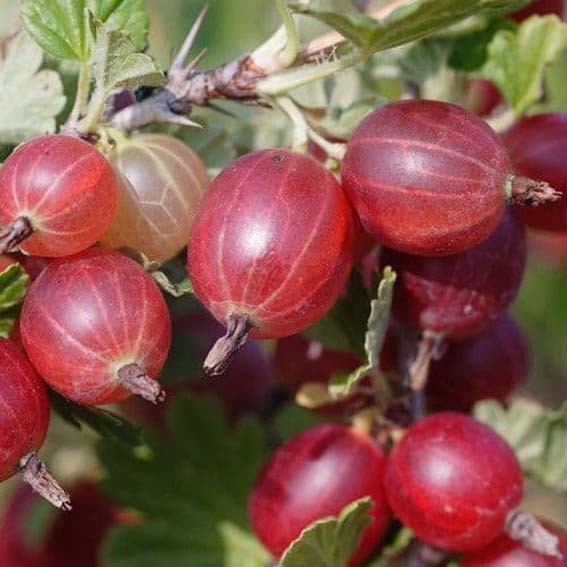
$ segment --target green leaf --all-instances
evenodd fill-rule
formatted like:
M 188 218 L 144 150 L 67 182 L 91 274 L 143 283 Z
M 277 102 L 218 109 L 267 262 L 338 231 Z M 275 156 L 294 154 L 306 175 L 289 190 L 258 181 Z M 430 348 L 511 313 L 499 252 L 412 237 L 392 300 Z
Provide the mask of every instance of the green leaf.
M 392 567 L 392 560 L 400 555 L 408 546 L 412 540 L 413 536 L 412 532 L 406 528 L 402 528 L 396 535 L 394 541 L 381 551 L 379 558 L 378 557 L 370 563 L 368 567 Z
M 301 3 L 295 3 L 290 6 L 296 12 L 314 17 L 334 28 L 362 51 L 370 53 L 402 45 L 409 42 L 421 39 L 474 15 L 489 15 L 508 11 L 520 4 L 519 0 L 416 0 L 410 4 L 398 8 L 385 18 L 377 20 L 356 12 L 348 13 L 315 8 Z
M 138 446 L 142 444 L 141 432 L 140 428 L 118 415 L 109 411 L 98 408 L 83 406 L 69 400 L 50 390 L 49 395 L 52 407 L 61 417 L 71 425 L 79 429 L 86 425 L 103 437 L 128 446 Z
M 310 428 L 322 423 L 322 420 L 313 412 L 305 409 L 295 404 L 287 404 L 275 417 L 273 426 L 275 430 L 284 441 Z
M 475 405 L 475 414 L 478 419 L 488 424 L 504 437 L 514 449 L 524 471 L 545 485 L 559 491 L 567 492 L 567 453 L 564 449 L 567 445 L 567 401 L 559 410 L 549 410 L 533 402 L 525 400 L 516 400 L 507 409 L 497 402 L 489 401 Z
M 7 339 L 9 338 L 16 320 L 15 318 L 11 317 L 4 317 L 0 319 L 0 337 Z
M 488 48 L 494 37 L 500 30 L 514 30 L 516 25 L 512 20 L 505 18 L 496 18 L 491 20 L 481 29 L 457 38 L 452 42 L 451 51 L 448 61 L 449 65 L 455 69 L 470 72 L 477 70 L 484 65 L 488 57 Z
M 97 91 L 107 96 L 114 90 L 120 88 L 134 89 L 141 85 L 148 86 L 159 86 L 164 83 L 165 78 L 151 57 L 141 53 L 136 53 L 136 47 L 128 35 L 120 31 L 115 31 L 100 23 L 95 23 L 96 29 L 96 39 L 93 50 L 93 74 Z
M 40 70 L 43 57 L 41 50 L 25 33 L 20 33 L 5 45 L 5 57 L 0 52 L 0 144 L 18 144 L 23 141 L 48 133 L 53 133 L 56 128 L 56 117 L 65 105 L 62 82 L 58 74 L 51 70 Z
M 129 34 L 137 50 L 142 50 L 145 46 L 149 23 L 143 0 L 22 0 L 21 15 L 25 27 L 40 47 L 47 53 L 57 58 L 88 61 L 90 53 L 90 37 L 88 15 L 88 11 L 97 19 L 106 23 L 111 30 L 119 30 Z
M 229 430 L 219 407 L 209 400 L 180 397 L 174 401 L 167 415 L 169 434 L 165 440 L 151 437 L 144 451 L 136 450 L 104 439 L 99 448 L 100 461 L 107 472 L 103 487 L 113 500 L 142 514 L 145 522 L 140 525 L 119 527 L 113 530 L 103 552 L 103 565 L 115 567 L 185 567 L 189 565 L 235 567 L 265 567 L 270 557 L 250 533 L 247 524 L 247 502 L 250 489 L 265 454 L 266 438 L 260 426 L 251 421 L 242 421 L 237 429 Z
M 0 273 L 0 311 L 8 309 L 18 304 L 22 301 L 27 289 L 29 282 L 29 277 L 20 264 L 16 262 L 10 265 Z
M 550 15 L 543 17 L 532 17 L 524 21 L 515 31 L 504 30 L 497 33 L 488 48 L 489 57 L 482 69 L 482 74 L 497 85 L 517 116 L 522 115 L 530 105 L 538 101 L 543 93 L 542 83 L 545 69 L 560 53 L 567 45 L 567 24 L 561 22 L 557 16 Z
M 364 529 L 371 522 L 370 511 L 372 507 L 372 502 L 370 498 L 365 498 L 356 501 L 344 508 L 339 516 L 322 519 L 315 522 L 303 530 L 299 538 L 292 543 L 280 560 L 279 567 L 345 567 L 357 546 Z
M 370 310 L 364 342 L 364 347 L 367 363 L 349 374 L 338 374 L 332 377 L 329 386 L 329 391 L 332 397 L 339 398 L 351 395 L 362 378 L 369 373 L 378 369 L 380 352 L 386 335 L 390 315 L 394 284 L 396 280 L 396 275 L 390 267 L 385 267 L 383 277 L 378 287 L 377 299 L 371 301 Z

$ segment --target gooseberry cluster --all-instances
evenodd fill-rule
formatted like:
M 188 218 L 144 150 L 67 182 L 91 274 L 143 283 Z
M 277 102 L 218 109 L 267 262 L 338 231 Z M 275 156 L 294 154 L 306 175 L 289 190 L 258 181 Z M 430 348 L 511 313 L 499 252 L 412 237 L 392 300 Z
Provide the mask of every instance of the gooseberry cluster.
M 567 231 L 567 204 L 558 198 L 567 190 L 567 116 L 553 113 L 522 119 L 500 138 L 480 117 L 454 104 L 425 100 L 407 100 L 382 106 L 368 115 L 349 139 L 338 178 L 325 167 L 326 155 L 312 146 L 309 153 L 269 148 L 243 155 L 220 172 L 209 187 L 207 171 L 197 155 L 178 139 L 162 134 L 118 135 L 106 157 L 88 142 L 72 135 L 45 135 L 18 147 L 0 168 L 0 267 L 18 259 L 32 279 L 12 341 L 0 340 L 0 482 L 21 470 L 24 480 L 59 508 L 68 509 L 71 501 L 37 457 L 50 421 L 46 386 L 78 404 L 96 406 L 122 402 L 134 394 L 155 403 L 165 398 L 156 378 L 166 361 L 172 340 L 170 312 L 155 279 L 130 254 L 138 251 L 152 263 L 172 260 L 187 246 L 186 268 L 197 298 L 226 331 L 199 312 L 176 320 L 175 333 L 201 338 L 196 350 L 205 357 L 204 370 L 209 375 L 227 374 L 218 383 L 178 387 L 219 397 L 231 422 L 252 411 L 265 419 L 276 399 L 271 379 L 278 376 L 282 397 L 296 394 L 307 382 L 325 386 L 334 374 L 352 372 L 363 364 L 358 356 L 297 335 L 324 317 L 345 291 L 353 267 L 370 249 L 381 246 L 377 267 L 391 266 L 396 274 L 391 325 L 379 362 L 408 418 L 383 445 L 376 418 L 312 427 L 278 447 L 264 466 L 250 494 L 249 520 L 258 538 L 277 559 L 311 522 L 340 513 L 346 505 L 364 496 L 372 499 L 371 518 L 347 564 L 359 567 L 385 537 L 394 516 L 427 545 L 464 556 L 466 565 L 489 564 L 506 556 L 550 563 L 560 556 L 557 537 L 536 520 L 518 510 L 523 494 L 522 470 L 512 450 L 498 434 L 468 415 L 477 401 L 489 398 L 504 400 L 527 378 L 532 352 L 523 331 L 507 311 L 519 291 L 526 263 L 526 226 L 552 232 Z M 379 396 L 369 375 L 355 395 L 325 407 L 320 414 L 336 417 L 376 407 Z M 271 362 L 259 344 L 247 338 L 278 340 Z

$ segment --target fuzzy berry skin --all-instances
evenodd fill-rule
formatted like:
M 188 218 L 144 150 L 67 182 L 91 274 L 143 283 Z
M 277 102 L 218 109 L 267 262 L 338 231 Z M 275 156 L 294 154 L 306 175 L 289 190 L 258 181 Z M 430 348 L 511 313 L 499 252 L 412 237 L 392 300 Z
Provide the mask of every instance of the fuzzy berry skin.
M 305 431 L 276 450 L 262 470 L 253 488 L 249 502 L 249 517 L 254 531 L 265 546 L 275 557 L 279 557 L 309 524 L 324 517 L 338 515 L 345 506 L 361 497 L 370 496 L 375 503 L 371 513 L 375 520 L 365 529 L 358 547 L 348 566 L 356 567 L 367 557 L 386 531 L 390 518 L 381 482 L 384 474 L 385 458 L 379 446 L 367 436 L 342 425 L 325 424 Z
M 21 459 L 30 453 L 38 450 L 43 443 L 47 432 L 50 413 L 46 391 L 43 383 L 25 356 L 13 342 L 0 338 L 0 482 L 14 475 L 18 470 Z
M 567 567 L 567 532 L 550 523 L 543 521 L 545 528 L 559 538 L 559 549 L 563 556 L 562 559 L 543 555 L 527 548 L 520 543 L 504 535 L 488 546 L 478 551 L 465 555 L 459 563 L 460 567 Z
M 322 317 L 335 301 L 343 289 L 353 262 L 354 248 L 353 217 L 348 201 L 333 175 L 311 157 L 284 150 L 273 149 L 254 152 L 238 159 L 215 179 L 205 197 L 194 223 L 188 250 L 188 271 L 197 296 L 220 322 L 226 323 L 230 314 L 246 315 L 253 326 L 252 336 L 263 338 L 284 337 L 303 330 Z
M 522 498 L 523 482 L 521 469 L 512 450 L 502 438 L 488 427 L 465 415 L 449 412 L 442 412 L 428 417 L 413 425 L 389 456 L 385 477 L 385 487 L 388 501 L 395 514 L 419 539 L 432 546 L 447 550 L 463 552 L 482 548 L 500 535 L 508 513 L 518 506 Z
M 278 341 L 274 356 L 274 363 L 278 378 L 281 383 L 292 395 L 296 394 L 305 383 L 314 383 L 327 384 L 333 375 L 337 373 L 350 373 L 363 364 L 360 358 L 351 352 L 331 349 L 326 347 L 320 342 L 308 340 L 300 335 L 294 335 Z M 318 408 L 317 413 L 330 417 L 342 416 L 350 407 L 355 407 L 362 398 L 358 397 L 341 402 L 326 405 Z
M 76 253 L 96 243 L 108 227 L 116 211 L 118 200 L 117 181 L 111 166 L 101 153 L 81 139 L 63 135 L 47 135 L 22 144 L 8 158 L 0 170 L 0 224 L 5 228 L 9 223 L 22 216 L 31 222 L 33 233 L 19 246 L 25 253 L 38 256 L 61 257 Z
M 391 265 L 398 275 L 394 293 L 394 313 L 399 320 L 417 328 L 431 331 L 451 339 L 465 339 L 480 333 L 499 317 L 515 298 L 520 286 L 526 263 L 526 245 L 525 230 L 520 220 L 511 212 L 507 212 L 499 227 L 485 242 L 464 253 L 442 258 L 428 258 L 404 254 L 387 249 L 383 251 L 380 260 L 383 266 Z
M 505 313 L 492 325 L 481 334 L 468 340 L 450 343 L 441 359 L 432 361 L 428 377 L 426 390 L 428 405 L 435 410 L 450 410 L 468 412 L 479 401 L 489 399 L 506 400 L 512 392 L 526 380 L 531 364 L 531 350 L 527 336 L 511 315 Z
M 555 14 L 560 17 L 562 16 L 564 8 L 563 4 L 564 4 L 563 0 L 535 0 L 523 8 L 511 14 L 510 17 L 516 21 L 521 22 L 531 16 L 538 14 L 538 15 Z
M 567 161 L 565 157 L 567 153 L 567 113 L 549 113 L 523 118 L 504 133 L 503 140 L 507 147 L 515 170 L 518 174 L 544 180 L 564 195 L 554 203 L 548 203 L 535 208 L 527 207 L 521 209 L 522 220 L 530 227 L 540 230 L 559 232 L 567 232 Z
M 127 247 L 142 252 L 152 260 L 164 262 L 174 257 L 186 246 L 193 220 L 209 183 L 206 169 L 199 157 L 186 144 L 171 136 L 163 134 L 139 134 L 120 142 L 107 157 L 117 173 L 121 191 L 121 197 L 118 212 L 101 242 L 111 248 Z
M 166 359 L 171 340 L 171 325 L 168 310 L 160 290 L 150 276 L 135 262 L 119 253 L 101 249 L 91 249 L 71 257 L 53 261 L 30 287 L 24 302 L 20 323 L 21 334 L 26 351 L 35 367 L 52 388 L 74 401 L 88 405 L 97 405 L 115 403 L 128 397 L 131 393 L 117 383 L 117 371 L 126 364 L 136 363 L 153 379 L 160 370 Z
M 448 103 L 422 100 L 400 102 L 386 105 L 374 111 L 362 122 L 349 141 L 341 172 L 343 183 L 365 228 L 377 241 L 402 252 L 427 256 L 445 256 L 469 249 L 486 239 L 501 220 L 505 205 L 505 182 L 512 168 L 503 144 L 486 123 L 469 111 Z

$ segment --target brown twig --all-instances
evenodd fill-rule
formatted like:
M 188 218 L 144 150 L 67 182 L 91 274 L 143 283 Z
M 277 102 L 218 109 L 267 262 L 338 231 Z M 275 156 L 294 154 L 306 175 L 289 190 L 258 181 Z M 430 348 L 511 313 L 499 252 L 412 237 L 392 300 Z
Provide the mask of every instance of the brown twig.
M 261 104 L 262 100 L 255 88 L 264 77 L 283 71 L 285 67 L 278 56 L 285 46 L 286 38 L 283 32 L 278 32 L 262 46 L 250 53 L 210 70 L 196 70 L 204 51 L 185 66 L 185 61 L 192 47 L 206 14 L 206 7 L 201 12 L 195 21 L 180 50 L 176 56 L 169 71 L 167 84 L 147 99 L 121 110 L 111 118 L 112 126 L 125 131 L 130 131 L 153 122 L 171 122 L 189 126 L 197 125 L 186 117 L 194 106 L 209 106 L 213 99 L 228 99 L 250 104 Z M 293 65 L 298 66 L 327 56 L 345 41 L 343 36 L 337 32 L 329 32 L 311 41 L 301 48 Z M 374 19 L 382 19 L 398 8 L 413 0 L 393 0 L 387 4 L 379 7 L 369 5 L 365 12 Z

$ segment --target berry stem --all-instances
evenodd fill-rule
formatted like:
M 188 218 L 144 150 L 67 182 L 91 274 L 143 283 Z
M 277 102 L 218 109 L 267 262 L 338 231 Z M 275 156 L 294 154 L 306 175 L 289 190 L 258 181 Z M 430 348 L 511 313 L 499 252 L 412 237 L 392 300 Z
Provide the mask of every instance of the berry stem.
M 205 359 L 203 367 L 206 374 L 210 376 L 216 376 L 222 374 L 225 370 L 233 357 L 245 343 L 253 326 L 248 317 L 233 312 L 228 318 L 228 321 L 226 334 L 215 343 Z
M 413 539 L 410 543 L 407 548 L 395 556 L 387 563 L 387 567 L 437 567 L 445 564 L 450 556 L 447 552 L 429 546 L 417 539 Z
M 118 371 L 118 380 L 121 385 L 133 393 L 155 404 L 164 401 L 165 397 L 165 393 L 161 388 L 158 382 L 150 377 L 142 367 L 135 363 L 131 363 L 121 367 Z
M 33 233 L 33 228 L 30 221 L 25 217 L 18 217 L 13 221 L 12 221 L 0 235 L 0 254 L 8 252 L 20 244 Z
M 545 182 L 520 176 L 509 176 L 506 180 L 506 197 L 513 205 L 530 206 L 535 207 L 556 201 L 561 197 L 561 193 Z
M 532 550 L 542 554 L 559 558 L 563 557 L 559 549 L 559 539 L 553 534 L 548 531 L 536 518 L 529 514 L 520 510 L 515 510 L 509 514 L 506 523 L 505 529 L 509 537 L 520 542 L 525 546 Z
M 32 452 L 24 457 L 20 462 L 20 468 L 23 474 L 23 480 L 37 493 L 53 505 L 65 511 L 71 510 L 71 503 L 69 495 L 65 492 L 48 470 L 44 463 L 40 460 L 36 453 Z

